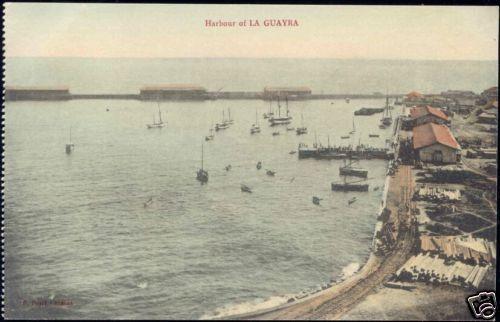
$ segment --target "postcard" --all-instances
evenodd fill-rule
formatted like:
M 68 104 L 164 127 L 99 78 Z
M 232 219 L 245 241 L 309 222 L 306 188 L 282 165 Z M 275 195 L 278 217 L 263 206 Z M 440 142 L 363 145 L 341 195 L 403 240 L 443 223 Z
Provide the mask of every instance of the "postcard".
M 379 6 L 247 4 L 9 3 L 4 4 L 3 205 L 4 319 L 103 319 L 384 320 L 457 320 L 494 319 L 496 312 L 498 80 L 498 6 Z

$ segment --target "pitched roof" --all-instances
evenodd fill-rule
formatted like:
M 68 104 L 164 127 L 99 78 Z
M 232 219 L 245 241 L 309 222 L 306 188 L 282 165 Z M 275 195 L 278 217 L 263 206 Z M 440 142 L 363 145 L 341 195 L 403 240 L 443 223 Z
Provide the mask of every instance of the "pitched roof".
M 424 96 L 421 93 L 414 91 L 411 92 L 406 95 L 409 98 L 419 98 Z
M 460 149 L 459 145 L 447 126 L 433 123 L 427 123 L 413 128 L 413 148 L 418 149 L 430 146 L 438 143 L 455 149 Z
M 420 106 L 418 107 L 414 107 L 410 110 L 410 114 L 413 119 L 419 118 L 426 115 L 430 114 L 435 116 L 446 121 L 448 121 L 448 117 L 446 116 L 442 110 L 429 106 Z

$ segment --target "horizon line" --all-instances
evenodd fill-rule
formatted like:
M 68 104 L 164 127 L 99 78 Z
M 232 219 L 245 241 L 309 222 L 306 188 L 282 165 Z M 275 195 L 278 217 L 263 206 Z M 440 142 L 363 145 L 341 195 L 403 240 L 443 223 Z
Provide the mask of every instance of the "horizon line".
M 4 58 L 69 58 L 92 59 L 307 59 L 330 60 L 378 60 L 401 61 L 466 61 L 489 62 L 498 62 L 498 58 L 494 59 L 453 59 L 431 58 L 427 59 L 409 58 L 379 58 L 357 57 L 349 58 L 327 57 L 294 57 L 272 56 L 267 57 L 261 56 L 256 57 L 248 56 L 148 56 L 75 56 L 23 56 L 5 55 Z

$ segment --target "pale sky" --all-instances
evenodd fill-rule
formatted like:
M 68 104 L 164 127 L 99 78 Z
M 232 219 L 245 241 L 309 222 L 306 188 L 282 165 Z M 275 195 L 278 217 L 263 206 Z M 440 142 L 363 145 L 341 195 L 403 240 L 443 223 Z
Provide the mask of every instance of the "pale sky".
M 367 6 L 300 6 L 278 5 L 198 5 L 142 4 L 8 3 L 5 7 L 5 44 L 6 56 L 97 57 L 253 57 L 375 59 L 498 60 L 498 34 L 499 22 L 498 7 Z M 261 27 L 205 27 L 205 19 L 241 22 L 246 19 L 259 20 Z M 263 27 L 265 19 L 293 19 L 298 21 L 299 27 Z

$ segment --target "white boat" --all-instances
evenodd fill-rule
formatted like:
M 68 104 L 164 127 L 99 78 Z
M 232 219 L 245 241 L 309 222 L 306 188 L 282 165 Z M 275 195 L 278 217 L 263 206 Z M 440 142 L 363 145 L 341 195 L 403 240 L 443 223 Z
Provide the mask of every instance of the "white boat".
M 229 109 L 228 107 L 228 120 L 226 122 L 227 124 L 231 125 L 235 122 L 234 121 L 231 117 L 230 107 Z
M 258 125 L 257 109 L 256 112 L 256 123 L 254 124 L 252 124 L 252 126 L 250 130 L 250 132 L 251 134 L 260 133 L 261 130 L 259 124 Z
M 217 131 L 229 128 L 230 124 L 225 118 L 224 109 L 222 112 L 222 119 L 221 123 L 217 123 L 215 126 L 215 131 Z
M 162 120 L 160 106 L 158 100 L 158 106 L 159 120 L 160 121 L 156 122 L 154 114 L 153 117 L 153 123 L 151 124 L 147 124 L 147 128 L 149 129 L 158 128 L 163 128 L 165 124 L 164 123 Z
M 286 116 L 281 117 L 281 106 L 279 100 L 279 96 L 278 99 L 278 115 L 277 117 L 273 116 L 269 119 L 271 126 L 282 125 L 290 124 L 292 119 L 293 118 L 289 115 L 288 100 L 286 97 Z
M 355 127 L 354 118 L 353 119 L 353 127 L 352 131 L 349 132 L 349 134 L 354 134 L 356 131 Z

